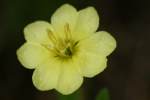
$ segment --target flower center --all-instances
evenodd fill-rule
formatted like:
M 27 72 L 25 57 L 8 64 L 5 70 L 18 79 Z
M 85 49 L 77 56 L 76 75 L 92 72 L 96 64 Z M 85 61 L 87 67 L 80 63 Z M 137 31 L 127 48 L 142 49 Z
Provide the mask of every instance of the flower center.
M 48 36 L 51 42 L 51 46 L 50 44 L 48 48 L 48 46 L 45 47 L 47 48 L 51 51 L 55 53 L 55 57 L 59 57 L 68 58 L 72 57 L 75 51 L 75 48 L 78 43 L 78 41 L 73 41 L 71 34 L 71 31 L 68 23 L 67 22 L 64 26 L 64 37 L 62 38 L 61 36 L 61 38 L 57 35 L 56 37 L 55 35 L 51 30 L 47 29 Z
M 72 55 L 72 52 L 69 46 L 67 49 L 66 47 L 65 54 L 65 55 L 70 56 Z

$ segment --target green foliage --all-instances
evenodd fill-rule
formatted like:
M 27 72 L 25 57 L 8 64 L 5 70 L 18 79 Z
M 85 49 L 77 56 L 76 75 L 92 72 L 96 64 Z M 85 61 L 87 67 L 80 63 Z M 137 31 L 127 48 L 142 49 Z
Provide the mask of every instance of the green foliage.
M 108 89 L 107 88 L 103 88 L 102 91 L 101 89 L 96 98 L 96 100 L 110 100 L 109 93 Z

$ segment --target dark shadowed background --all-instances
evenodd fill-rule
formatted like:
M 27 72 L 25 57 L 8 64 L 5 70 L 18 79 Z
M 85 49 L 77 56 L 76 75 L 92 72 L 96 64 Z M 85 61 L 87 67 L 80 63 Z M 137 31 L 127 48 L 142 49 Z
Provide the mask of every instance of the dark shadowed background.
M 39 91 L 33 86 L 31 77 L 33 70 L 30 70 L 23 68 L 17 59 L 16 54 L 16 49 L 21 46 L 24 42 L 23 29 L 27 24 L 37 20 L 45 20 L 49 21 L 52 14 L 59 6 L 65 3 L 69 3 L 73 5 L 78 9 L 84 8 L 88 6 L 94 6 L 97 10 L 101 18 L 100 22 L 100 26 L 99 30 L 106 30 L 112 34 L 116 39 L 118 44 L 117 48 L 109 57 L 108 66 L 106 70 L 92 79 L 85 79 L 84 83 L 79 90 L 71 96 L 77 95 L 79 96 L 78 100 L 95 100 L 95 98 L 100 89 L 104 87 L 108 88 L 110 95 L 111 100 L 150 100 L 150 1 L 148 0 L 1 0 L 0 3 L 0 100 L 69 100 L 71 99 L 60 99 L 65 97 L 53 90 L 44 92 Z M 73 100 L 77 99 L 72 99 Z

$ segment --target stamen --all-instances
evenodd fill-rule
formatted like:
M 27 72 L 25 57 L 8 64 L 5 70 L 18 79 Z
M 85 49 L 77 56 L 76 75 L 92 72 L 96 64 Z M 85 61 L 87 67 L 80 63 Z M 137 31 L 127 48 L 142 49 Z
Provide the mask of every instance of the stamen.
M 57 49 L 55 49 L 49 45 L 45 44 L 41 44 L 43 47 L 49 51 L 56 53 L 57 53 L 56 50 Z
M 64 27 L 65 37 L 67 41 L 71 39 L 71 31 L 68 23 L 66 23 Z
M 47 29 L 48 36 L 51 41 L 53 44 L 54 45 L 58 44 L 57 43 L 57 39 L 51 30 Z
M 72 56 L 73 50 L 74 46 L 78 44 L 78 42 L 77 42 L 74 44 L 71 38 L 71 32 L 70 27 L 68 23 L 67 22 L 64 26 L 65 37 L 64 38 L 56 37 L 52 30 L 48 29 L 47 30 L 48 38 L 50 39 L 51 43 L 50 45 L 43 45 L 44 47 L 52 52 L 53 52 L 57 55 L 55 56 L 63 57 L 67 57 L 67 58 Z
M 44 46 L 51 51 L 57 53 L 55 54 L 60 54 L 59 47 L 59 43 L 57 42 L 59 42 L 57 38 L 55 36 L 51 30 L 47 29 L 47 33 L 49 38 L 52 43 L 51 46 L 52 44 L 51 48 L 48 46 Z

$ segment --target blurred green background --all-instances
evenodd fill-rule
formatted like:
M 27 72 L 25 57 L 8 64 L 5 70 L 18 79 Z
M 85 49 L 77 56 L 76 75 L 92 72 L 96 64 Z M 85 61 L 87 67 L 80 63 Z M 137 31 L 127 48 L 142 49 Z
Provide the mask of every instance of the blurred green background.
M 107 99 L 107 92 L 109 92 L 110 100 L 150 100 L 150 1 L 148 0 L 1 0 L 0 3 L 0 100 L 103 100 Z M 17 59 L 16 54 L 16 49 L 21 46 L 24 42 L 23 29 L 27 24 L 37 20 L 44 20 L 49 21 L 52 14 L 58 7 L 65 3 L 70 3 L 78 9 L 84 8 L 88 6 L 94 6 L 97 10 L 101 18 L 100 22 L 100 26 L 99 30 L 106 30 L 112 34 L 116 38 L 118 45 L 117 49 L 109 57 L 108 66 L 106 70 L 92 79 L 85 79 L 84 83 L 79 90 L 71 95 L 64 96 L 53 90 L 52 91 L 40 92 L 33 86 L 31 78 L 33 70 L 30 70 L 23 68 Z M 101 92 L 103 88 L 108 89 Z

